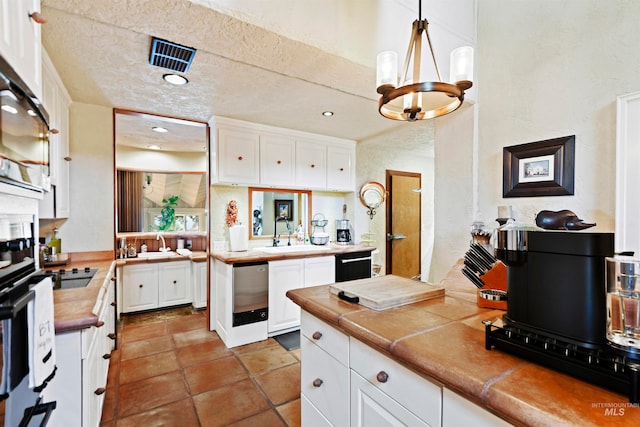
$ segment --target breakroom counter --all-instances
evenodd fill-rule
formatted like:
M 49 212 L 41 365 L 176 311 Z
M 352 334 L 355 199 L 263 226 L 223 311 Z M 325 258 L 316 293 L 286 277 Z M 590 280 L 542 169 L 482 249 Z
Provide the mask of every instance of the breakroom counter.
M 341 300 L 330 292 L 327 285 L 288 291 L 287 296 L 307 312 L 386 355 L 418 374 L 436 381 L 509 422 L 516 425 L 554 426 L 565 425 L 588 426 L 616 425 L 621 426 L 640 426 L 640 408 L 630 405 L 627 397 L 497 350 L 486 350 L 483 320 L 501 317 L 504 311 L 486 309 L 477 307 L 475 287 L 461 274 L 462 263 L 457 263 L 439 285 L 446 289 L 445 296 L 380 311 L 373 310 Z

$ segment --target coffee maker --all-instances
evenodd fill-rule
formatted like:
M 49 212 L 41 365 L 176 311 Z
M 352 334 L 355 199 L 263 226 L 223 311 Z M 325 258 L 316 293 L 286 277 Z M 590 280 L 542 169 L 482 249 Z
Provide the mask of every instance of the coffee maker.
M 344 219 L 336 220 L 335 224 L 336 228 L 336 243 L 343 245 L 348 245 L 352 244 L 352 236 L 351 227 L 348 220 Z

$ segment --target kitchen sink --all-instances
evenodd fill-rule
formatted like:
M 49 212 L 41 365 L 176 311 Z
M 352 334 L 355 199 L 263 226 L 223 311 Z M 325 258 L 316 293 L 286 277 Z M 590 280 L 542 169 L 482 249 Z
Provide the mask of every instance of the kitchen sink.
M 159 258 L 168 257 L 176 255 L 176 253 L 172 251 L 167 251 L 165 252 L 141 252 L 137 254 L 138 259 L 139 258 Z
M 313 251 L 325 251 L 331 248 L 319 245 L 293 245 L 291 246 L 279 246 L 275 247 L 271 246 L 265 247 L 258 247 L 253 250 L 257 251 L 274 254 L 287 253 L 302 252 Z

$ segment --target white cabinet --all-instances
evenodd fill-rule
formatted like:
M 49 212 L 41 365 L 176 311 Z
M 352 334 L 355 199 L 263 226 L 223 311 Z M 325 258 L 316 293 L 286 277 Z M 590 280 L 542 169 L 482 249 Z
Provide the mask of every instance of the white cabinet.
M 49 115 L 49 125 L 52 130 L 49 135 L 50 149 L 50 173 L 52 190 L 46 193 L 39 205 L 40 218 L 68 218 L 70 214 L 69 191 L 69 164 L 70 160 L 69 153 L 69 122 L 68 111 L 71 100 L 63 84 L 44 49 L 42 58 L 43 70 L 42 82 L 43 90 L 42 103 Z
M 305 141 L 296 141 L 296 162 L 295 181 L 296 185 L 306 188 L 326 188 L 327 184 L 327 172 L 326 168 L 327 160 L 327 150 L 326 145 L 317 142 Z
M 268 332 L 271 333 L 300 326 L 300 307 L 285 296 L 288 290 L 303 287 L 304 279 L 304 258 L 290 260 L 274 261 L 269 262 L 269 303 Z
M 441 425 L 442 389 L 441 385 L 430 381 L 409 370 L 393 360 L 372 349 L 358 340 L 350 338 L 350 350 L 351 386 L 352 426 L 363 426 L 373 420 L 383 420 L 396 419 L 399 424 L 427 426 L 437 426 Z
M 216 136 L 211 152 L 211 183 L 230 185 L 261 185 L 267 187 L 315 189 L 320 190 L 355 191 L 355 141 L 341 139 L 320 135 L 218 117 L 214 117 L 210 122 Z
M 345 426 L 349 425 L 350 415 L 349 395 L 350 391 L 350 382 L 348 362 L 349 346 L 349 339 L 347 335 L 303 311 L 302 315 L 301 332 L 301 414 L 303 426 Z
M 218 127 L 215 148 L 211 150 L 212 184 L 258 184 L 260 179 L 259 170 L 259 133 L 250 130 L 240 129 L 230 127 Z M 216 160 L 216 153 L 218 157 Z
M 122 273 L 119 278 L 121 288 L 122 302 L 121 312 L 127 313 L 151 309 L 158 307 L 158 269 L 156 264 L 148 263 L 147 264 L 127 265 L 122 268 Z
M 300 307 L 292 301 L 286 297 L 286 292 L 293 289 L 309 286 L 332 284 L 335 280 L 335 256 L 325 256 L 323 257 L 313 257 L 269 262 L 269 307 L 268 330 L 269 334 L 296 328 L 300 325 Z
M 327 188 L 332 190 L 355 191 L 355 147 L 344 147 L 328 146 L 327 151 Z
M 57 372 L 50 384 L 43 391 L 44 400 L 55 400 L 57 405 L 51 416 L 50 424 L 54 426 L 99 426 L 106 388 L 110 356 L 115 343 L 115 317 L 114 298 L 113 269 L 111 269 L 103 284 L 93 311 L 99 317 L 96 325 L 85 329 L 57 334 L 55 338 Z
M 192 262 L 192 279 L 193 285 L 192 290 L 193 296 L 192 303 L 193 307 L 198 309 L 206 307 L 207 299 L 207 267 L 208 263 L 206 262 Z
M 40 9 L 40 0 L 0 0 L 0 53 L 22 79 L 36 97 L 40 99 L 42 94 L 41 45 L 41 24 L 37 23 L 35 19 Z
M 443 414 L 442 427 L 472 426 L 483 427 L 491 427 L 510 426 L 510 424 L 491 413 L 485 409 L 467 400 L 444 387 L 443 392 Z
M 285 186 L 290 186 L 295 178 L 295 170 L 294 166 L 295 156 L 295 140 L 286 136 L 270 135 L 260 135 L 260 183 L 272 185 Z
M 159 273 L 158 281 L 158 307 L 166 307 L 184 304 L 188 304 L 192 302 L 191 294 L 190 271 L 190 261 L 177 261 L 157 264 Z

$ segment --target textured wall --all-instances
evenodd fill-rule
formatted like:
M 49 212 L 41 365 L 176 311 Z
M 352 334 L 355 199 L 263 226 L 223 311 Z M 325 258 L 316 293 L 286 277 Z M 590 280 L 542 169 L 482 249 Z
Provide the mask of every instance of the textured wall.
M 497 205 L 512 204 L 518 220 L 532 223 L 536 212 L 545 209 L 571 209 L 588 222 L 597 222 L 599 231 L 613 231 L 615 203 L 615 174 L 616 96 L 638 90 L 637 74 L 640 67 L 640 40 L 637 36 L 637 24 L 640 17 L 640 2 L 619 0 L 524 1 L 484 0 L 479 3 L 477 64 L 479 87 L 479 202 L 485 218 L 495 218 Z M 576 135 L 575 195 L 537 198 L 502 198 L 502 147 L 573 134 Z

